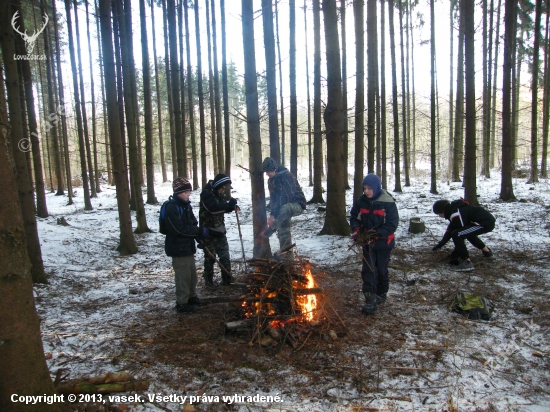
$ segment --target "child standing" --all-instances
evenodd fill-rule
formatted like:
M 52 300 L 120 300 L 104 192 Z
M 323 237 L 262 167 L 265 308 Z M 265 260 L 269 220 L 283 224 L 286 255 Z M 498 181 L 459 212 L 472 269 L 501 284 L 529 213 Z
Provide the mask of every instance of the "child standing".
M 456 264 L 455 271 L 472 271 L 474 267 L 469 258 L 469 253 L 465 243 L 466 239 L 477 248 L 480 249 L 485 257 L 489 257 L 493 256 L 493 252 L 478 237 L 478 235 L 490 232 L 494 229 L 496 220 L 493 215 L 482 207 L 470 206 L 470 204 L 463 199 L 456 200 L 452 202 L 445 199 L 434 202 L 433 212 L 441 217 L 449 220 L 449 224 L 443 237 L 439 243 L 432 248 L 433 251 L 440 249 L 452 238 L 455 248 L 450 256 L 451 262 Z
M 362 245 L 363 263 L 361 274 L 362 278 L 362 290 L 365 297 L 366 303 L 361 310 L 364 314 L 373 314 L 377 308 L 377 304 L 386 300 L 389 287 L 388 268 L 391 252 L 395 245 L 394 234 L 400 221 L 395 200 L 386 190 L 382 189 L 380 178 L 373 173 L 366 175 L 363 181 L 363 194 L 355 201 L 350 214 L 350 223 L 353 233 L 353 240 L 366 238 L 366 242 Z

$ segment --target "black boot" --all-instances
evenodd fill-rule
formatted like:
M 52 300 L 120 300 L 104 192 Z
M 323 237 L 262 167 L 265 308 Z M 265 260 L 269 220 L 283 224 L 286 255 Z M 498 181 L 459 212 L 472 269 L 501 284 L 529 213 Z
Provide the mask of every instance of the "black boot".
M 273 235 L 276 231 L 277 230 L 272 227 L 268 227 L 264 232 L 262 232 L 260 236 L 265 239 L 266 239 Z
M 362 307 L 361 312 L 367 315 L 374 314 L 377 308 L 376 303 L 376 294 L 369 292 L 364 292 L 365 300 L 366 300 L 366 304 Z
M 193 313 L 195 312 L 197 308 L 195 305 L 189 304 L 177 304 L 176 307 L 177 312 L 182 313 Z
M 188 304 L 191 305 L 201 305 L 201 302 L 199 297 L 197 296 L 193 296 L 188 299 Z
M 217 285 L 213 280 L 213 274 L 209 275 L 204 275 L 205 286 L 208 288 L 216 288 L 217 286 Z
M 222 285 L 226 286 L 230 286 L 233 283 L 235 283 L 235 278 L 234 280 L 233 276 L 224 274 L 222 281 Z

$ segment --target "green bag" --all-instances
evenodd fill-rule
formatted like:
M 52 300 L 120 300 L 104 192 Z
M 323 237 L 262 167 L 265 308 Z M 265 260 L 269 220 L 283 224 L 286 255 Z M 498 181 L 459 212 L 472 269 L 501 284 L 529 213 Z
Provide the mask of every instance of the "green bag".
M 450 306 L 451 310 L 464 316 L 470 319 L 479 320 L 483 320 L 490 321 L 494 310 L 494 306 L 493 303 L 483 296 L 475 294 L 466 291 L 462 291 L 456 294 Z

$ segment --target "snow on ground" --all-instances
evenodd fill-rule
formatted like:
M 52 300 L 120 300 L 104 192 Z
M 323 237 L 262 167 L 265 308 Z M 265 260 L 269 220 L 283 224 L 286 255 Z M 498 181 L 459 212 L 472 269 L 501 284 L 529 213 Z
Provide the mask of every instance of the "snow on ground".
M 502 410 L 541 411 L 550 409 L 550 345 L 548 341 L 550 299 L 550 182 L 546 179 L 532 186 L 523 178 L 513 179 L 517 202 L 499 202 L 500 176 L 494 171 L 492 179 L 478 178 L 479 202 L 497 217 L 496 230 L 481 237 L 496 253 L 490 260 L 470 248 L 476 270 L 470 274 L 452 272 L 439 253 L 430 252 L 445 231 L 446 223 L 431 212 L 431 205 L 439 198 L 457 199 L 464 193 L 458 183 L 438 182 L 439 195 L 429 194 L 429 178 L 421 175 L 412 178 L 412 186 L 395 195 L 401 220 L 396 236 L 398 244 L 392 256 L 389 298 L 374 317 L 361 316 L 360 271 L 361 257 L 349 248 L 350 240 L 337 236 L 317 236 L 324 223 L 324 212 L 309 204 L 304 214 L 293 219 L 293 236 L 299 255 L 318 265 L 314 273 L 345 325 L 335 343 L 319 339 L 297 352 L 286 346 L 275 352 L 246 345 L 246 341 L 223 333 L 223 325 L 230 312 L 225 304 L 202 307 L 199 313 L 188 315 L 175 313 L 174 284 L 170 259 L 164 255 L 164 237 L 158 233 L 158 205 L 146 205 L 147 221 L 153 232 L 135 236 L 140 251 L 134 256 L 120 257 L 116 251 L 119 234 L 115 187 L 103 185 L 92 211 L 84 211 L 81 187 L 76 189 L 75 205 L 66 206 L 66 197 L 47 196 L 50 217 L 38 220 L 43 259 L 50 283 L 35 286 L 36 307 L 40 314 L 44 348 L 52 377 L 60 368 L 68 379 L 124 370 L 152 383 L 144 394 L 191 396 L 220 396 L 193 403 L 196 410 L 274 411 L 449 410 Z M 496 312 L 492 322 L 469 321 L 447 310 L 451 295 L 461 289 L 484 294 L 496 303 Z M 242 235 L 247 259 L 253 257 L 250 181 L 240 169 L 233 174 L 233 196 L 239 200 Z M 234 214 L 225 217 L 234 272 L 243 270 L 241 244 Z M 133 411 L 181 411 L 184 406 L 172 400 L 149 400 L 145 397 L 144 402 L 131 405 Z M 222 402 L 222 395 L 279 396 L 281 401 L 263 402 L 239 398 L 231 405 Z M 407 232 L 410 217 L 420 217 L 426 222 L 426 232 L 415 236 Z M 157 199 L 162 203 L 171 193 L 170 182 L 155 185 Z M 208 295 L 201 278 L 203 255 L 200 250 L 195 257 L 199 271 L 199 295 Z M 197 218 L 200 189 L 190 196 Z M 63 216 L 70 226 L 59 226 L 55 220 Z M 301 181 L 307 199 L 313 190 Z M 275 235 L 271 239 L 272 251 L 279 248 Z M 351 191 L 347 191 L 348 213 L 352 203 Z

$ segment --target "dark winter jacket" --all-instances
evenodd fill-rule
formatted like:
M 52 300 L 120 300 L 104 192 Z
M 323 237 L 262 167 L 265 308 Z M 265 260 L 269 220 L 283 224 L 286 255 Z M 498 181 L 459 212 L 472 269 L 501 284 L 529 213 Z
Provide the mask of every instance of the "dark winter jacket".
M 164 220 L 167 232 L 165 243 L 165 251 L 168 256 L 179 257 L 194 255 L 196 251 L 195 240 L 199 235 L 200 231 L 197 225 L 197 221 L 194 215 L 190 202 L 186 202 L 175 195 L 172 199 L 176 201 L 167 202 Z M 183 212 L 181 217 L 177 205 Z
M 355 202 L 350 213 L 350 224 L 353 231 L 359 229 L 361 233 L 369 230 L 374 229 L 379 237 L 375 239 L 372 247 L 374 250 L 381 249 L 391 249 L 395 247 L 395 241 L 394 234 L 398 226 L 399 218 L 397 207 L 394 198 L 383 189 L 377 198 L 367 198 L 365 194 L 361 195 Z
M 225 200 L 225 193 L 220 193 L 215 189 L 212 186 L 213 181 L 209 181 L 202 191 L 200 197 L 200 207 L 199 214 L 200 226 L 206 227 L 214 231 L 224 233 L 226 232 L 224 224 L 224 214 L 232 212 L 235 208 L 235 207 Z
M 270 201 L 271 209 L 270 214 L 276 217 L 278 216 L 283 206 L 288 203 L 298 203 L 305 211 L 306 207 L 306 200 L 302 190 L 295 176 L 291 173 L 284 166 L 279 166 L 275 176 L 268 179 L 268 187 L 270 194 Z
M 496 219 L 493 215 L 482 207 L 470 206 L 468 202 L 463 199 L 458 199 L 445 206 L 444 217 L 450 221 L 446 231 L 442 239 L 438 244 L 438 248 L 442 247 L 451 239 L 453 231 L 468 225 L 478 225 L 491 230 L 494 228 Z

